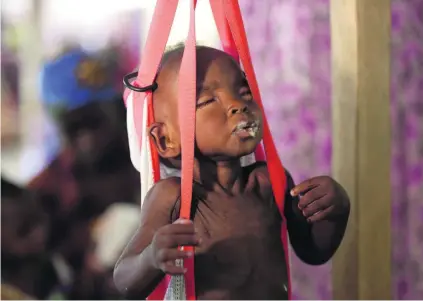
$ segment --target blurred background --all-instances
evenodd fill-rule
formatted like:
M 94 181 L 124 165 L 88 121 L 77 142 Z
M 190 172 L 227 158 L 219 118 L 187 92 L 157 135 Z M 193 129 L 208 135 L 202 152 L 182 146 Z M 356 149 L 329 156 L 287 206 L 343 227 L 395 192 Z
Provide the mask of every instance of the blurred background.
M 101 1 L 97 0 L 1 0 L 1 112 L 2 226 L 2 299 L 118 299 L 111 280 L 113 265 L 138 222 L 139 176 L 133 169 L 129 159 L 125 129 L 125 110 L 122 99 L 122 76 L 136 68 L 140 58 L 155 4 L 154 0 Z M 329 0 L 239 0 L 267 116 L 282 160 L 297 182 L 317 174 L 331 174 L 331 97 Z M 392 158 L 392 291 L 394 299 L 420 299 L 423 294 L 423 0 L 392 0 L 392 78 L 391 82 Z M 294 296 L 301 299 L 331 299 L 330 263 L 320 267 L 308 267 L 292 256 Z M 198 43 L 210 46 L 221 47 L 208 2 L 200 0 L 196 10 Z M 188 27 L 188 1 L 181 1 L 168 44 L 184 41 Z M 89 93 L 87 87 L 96 87 L 96 93 Z

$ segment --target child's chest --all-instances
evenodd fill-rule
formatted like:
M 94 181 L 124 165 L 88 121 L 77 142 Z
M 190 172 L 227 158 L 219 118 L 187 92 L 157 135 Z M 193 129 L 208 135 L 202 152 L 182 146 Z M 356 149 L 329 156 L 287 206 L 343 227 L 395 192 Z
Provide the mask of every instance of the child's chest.
M 276 206 L 272 200 L 263 200 L 252 194 L 247 194 L 235 197 L 215 195 L 211 194 L 206 200 L 200 200 L 196 205 L 194 219 L 194 223 L 197 230 L 201 236 L 204 244 L 211 243 L 229 238 L 239 238 L 248 236 L 255 240 L 261 240 L 265 239 L 270 235 L 280 231 L 281 220 L 280 215 Z
M 246 287 L 257 287 L 258 281 L 264 281 L 264 287 L 260 292 L 267 295 L 264 291 L 276 289 L 278 292 L 286 275 L 286 269 L 280 235 L 281 223 L 281 218 L 277 208 L 272 200 L 262 200 L 254 195 L 248 194 L 241 197 L 223 197 L 214 195 L 208 196 L 207 200 L 199 201 L 196 205 L 194 224 L 202 242 L 196 249 L 196 277 L 198 289 L 205 293 L 214 292 L 210 297 L 220 299 L 215 293 L 224 293 L 224 298 L 246 297 L 238 293 L 250 291 Z

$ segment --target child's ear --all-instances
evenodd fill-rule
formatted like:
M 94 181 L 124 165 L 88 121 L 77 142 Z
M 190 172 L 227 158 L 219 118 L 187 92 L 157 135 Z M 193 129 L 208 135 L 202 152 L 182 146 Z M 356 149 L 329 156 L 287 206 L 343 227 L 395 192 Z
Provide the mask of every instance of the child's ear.
M 152 139 L 158 153 L 162 157 L 168 159 L 174 158 L 180 155 L 181 151 L 179 144 L 173 142 L 170 137 L 169 133 L 165 124 L 163 123 L 153 123 L 149 129 L 149 134 Z

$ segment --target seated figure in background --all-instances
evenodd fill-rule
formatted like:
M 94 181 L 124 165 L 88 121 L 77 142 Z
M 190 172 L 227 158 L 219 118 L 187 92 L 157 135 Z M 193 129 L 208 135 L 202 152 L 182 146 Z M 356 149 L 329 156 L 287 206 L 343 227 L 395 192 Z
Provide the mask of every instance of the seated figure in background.
M 61 202 L 60 207 L 62 212 L 69 212 L 78 200 L 83 198 L 87 201 L 92 202 L 91 206 L 100 214 L 112 203 L 121 201 L 132 202 L 138 199 L 139 189 L 139 179 L 130 162 L 125 123 L 125 110 L 120 93 L 115 87 L 114 65 L 107 62 L 102 56 L 87 53 L 77 48 L 67 50 L 59 56 L 43 65 L 41 75 L 41 97 L 46 110 L 55 122 L 60 132 L 63 143 L 62 150 L 42 172 L 30 182 L 29 187 L 35 189 L 58 196 Z
M 45 257 L 48 234 L 48 220 L 42 209 L 32 196 L 28 191 L 2 178 L 1 183 L 1 272 L 2 276 L 1 289 L 1 300 L 28 300 L 42 298 L 43 293 L 40 288 L 46 286 L 42 283 L 45 279 L 40 278 L 40 270 Z
M 137 203 L 139 199 L 139 175 L 131 164 L 126 132 L 125 109 L 121 94 L 115 83 L 116 67 L 109 59 L 100 53 L 92 54 L 77 48 L 68 48 L 66 51 L 44 65 L 41 72 L 41 88 L 43 105 L 59 130 L 63 144 L 62 149 L 42 172 L 29 183 L 29 188 L 37 191 L 45 196 L 49 195 L 50 202 L 47 206 L 52 225 L 49 241 L 51 260 L 44 267 L 44 274 L 57 282 L 48 298 L 83 299 L 106 299 L 114 295 L 114 291 L 111 278 L 112 273 L 111 268 L 104 264 L 104 260 L 99 260 L 97 242 L 93 231 L 97 222 L 112 204 L 121 203 Z
M 99 264 L 96 252 L 96 242 L 92 234 L 92 225 L 96 221 L 97 215 L 94 209 L 89 202 L 85 202 L 81 199 L 66 216 L 59 216 L 51 214 L 52 230 L 50 234 L 48 247 L 50 252 L 50 259 L 43 267 L 43 277 L 51 279 L 55 286 L 50 288 L 48 299 L 87 300 L 99 300 L 113 298 L 113 290 L 110 286 L 112 273 Z
M 91 228 L 96 216 L 89 203 L 79 202 L 66 217 L 56 218 L 54 212 L 57 208 L 57 200 L 50 196 L 21 188 L 2 178 L 1 189 L 1 240 L 2 257 L 1 262 L 2 271 L 1 300 L 91 300 L 116 299 L 118 296 L 113 284 L 111 270 L 100 266 L 96 257 L 96 246 L 91 232 Z

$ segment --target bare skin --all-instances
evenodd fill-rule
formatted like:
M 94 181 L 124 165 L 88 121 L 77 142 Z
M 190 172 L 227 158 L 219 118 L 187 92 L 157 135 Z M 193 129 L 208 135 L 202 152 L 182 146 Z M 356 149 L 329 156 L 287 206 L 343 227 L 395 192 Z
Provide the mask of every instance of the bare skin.
M 172 178 L 160 181 L 150 191 L 144 201 L 140 226 L 117 263 L 114 276 L 116 286 L 128 298 L 146 298 L 166 273 L 172 275 L 184 273 L 183 268 L 175 266 L 174 259 L 195 256 L 196 299 L 287 299 L 287 277 L 285 257 L 280 235 L 282 218 L 274 202 L 268 173 L 265 163 L 257 163 L 249 167 L 241 168 L 239 158 L 253 152 L 262 137 L 261 112 L 253 99 L 247 83 L 238 65 L 226 54 L 214 49 L 203 47 L 197 50 L 197 80 L 199 84 L 197 105 L 196 140 L 197 151 L 194 165 L 193 222 L 178 219 L 180 187 L 180 178 Z M 329 260 L 341 242 L 349 214 L 349 201 L 342 187 L 329 177 L 317 177 L 295 186 L 288 173 L 288 189 L 286 193 L 285 212 L 290 240 L 295 251 L 302 260 L 310 264 L 321 264 Z M 155 93 L 155 123 L 149 130 L 160 156 L 177 167 L 180 153 L 180 137 L 177 115 L 177 80 L 180 54 L 176 53 L 167 60 L 157 79 L 159 88 Z M 176 248 L 185 245 L 195 245 L 195 254 L 189 254 Z

